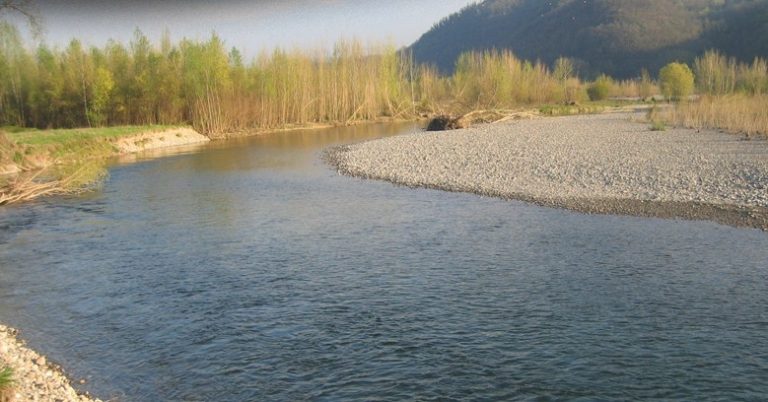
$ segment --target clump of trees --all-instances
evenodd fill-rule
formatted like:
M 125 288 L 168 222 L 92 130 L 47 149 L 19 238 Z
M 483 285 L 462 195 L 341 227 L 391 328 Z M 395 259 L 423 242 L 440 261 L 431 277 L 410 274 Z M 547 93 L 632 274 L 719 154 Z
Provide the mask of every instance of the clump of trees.
M 698 101 L 681 103 L 674 109 L 669 112 L 668 121 L 687 127 L 699 128 L 714 127 L 749 135 L 768 135 L 768 63 L 765 59 L 755 58 L 752 63 L 740 63 L 715 51 L 710 51 L 694 61 L 694 69 L 697 89 L 701 97 Z
M 694 63 L 694 69 L 697 80 L 697 88 L 700 93 L 714 95 L 720 95 L 738 92 L 754 95 L 768 93 L 768 62 L 764 59 L 757 57 L 750 64 L 737 62 L 734 58 L 729 58 L 715 50 L 710 50 L 701 57 L 696 59 Z
M 731 94 L 759 95 L 768 93 L 768 63 L 765 59 L 757 57 L 750 63 L 740 63 L 733 58 L 729 58 L 715 50 L 710 50 L 693 62 L 693 69 L 682 63 L 670 63 L 660 71 L 659 76 L 664 94 L 672 99 L 679 99 L 693 93 L 694 87 L 700 94 L 719 96 Z
M 449 98 L 447 102 L 455 104 L 453 108 L 462 111 L 478 109 L 491 109 L 510 108 L 522 105 L 535 105 L 547 103 L 559 103 L 578 96 L 580 81 L 574 76 L 572 67 L 568 69 L 562 67 L 551 70 L 547 65 L 540 62 L 533 63 L 519 59 L 509 50 L 494 51 L 468 52 L 461 55 L 456 62 L 455 72 L 446 79 L 430 79 L 431 87 L 426 86 L 427 80 L 423 81 L 426 94 L 440 93 Z M 435 90 L 434 86 L 444 86 Z
M 112 40 L 104 47 L 86 47 L 74 39 L 63 50 L 41 45 L 32 51 L 25 49 L 15 26 L 0 22 L 0 124 L 44 128 L 120 125 L 176 124 L 188 123 L 206 134 L 253 128 L 273 128 L 293 124 L 332 122 L 345 123 L 387 116 L 409 116 L 414 113 L 413 100 L 418 96 L 420 75 L 407 56 L 401 55 L 391 46 L 364 48 L 360 42 L 339 42 L 332 53 L 276 50 L 246 62 L 237 49 L 229 49 L 215 33 L 206 41 L 183 40 L 174 44 L 166 34 L 159 44 L 153 44 L 138 29 L 128 46 Z

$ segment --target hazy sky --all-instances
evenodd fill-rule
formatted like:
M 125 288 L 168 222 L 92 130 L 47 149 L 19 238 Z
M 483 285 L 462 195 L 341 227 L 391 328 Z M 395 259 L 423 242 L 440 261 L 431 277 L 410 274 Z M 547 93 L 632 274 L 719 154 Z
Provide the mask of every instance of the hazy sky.
M 46 42 L 55 45 L 64 45 L 75 36 L 87 44 L 101 45 L 110 38 L 128 42 L 137 27 L 155 42 L 165 29 L 169 30 L 173 39 L 188 38 L 205 39 L 215 30 L 226 42 L 228 46 L 235 46 L 253 56 L 261 50 L 276 47 L 329 47 L 340 37 L 379 42 L 390 41 L 399 46 L 410 44 L 440 19 L 475 1 L 472 0 L 276 0 L 229 0 L 211 1 L 193 0 L 161 1 L 135 0 L 131 1 L 89 0 L 38 0 L 36 4 L 43 18 Z

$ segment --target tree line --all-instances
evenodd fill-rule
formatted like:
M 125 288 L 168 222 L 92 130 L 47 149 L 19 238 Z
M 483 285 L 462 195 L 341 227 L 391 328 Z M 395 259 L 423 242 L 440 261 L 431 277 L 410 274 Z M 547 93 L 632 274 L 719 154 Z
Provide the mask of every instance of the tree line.
M 418 72 L 407 56 L 398 54 L 393 46 L 364 47 L 359 41 L 342 41 L 337 43 L 331 52 L 288 51 L 278 50 L 260 55 L 248 63 L 236 48 L 229 49 L 215 33 L 206 41 L 183 40 L 174 44 L 167 33 L 158 44 L 153 44 L 138 29 L 128 46 L 112 40 L 102 47 L 85 47 L 76 38 L 62 49 L 53 49 L 43 44 L 30 51 L 24 46 L 17 30 L 12 24 L 0 23 L 0 124 L 44 128 L 163 124 L 191 124 L 197 129 L 208 134 L 255 128 L 273 128 L 293 124 L 334 122 L 347 123 L 358 120 L 370 120 L 384 116 L 399 117 L 411 116 L 418 88 Z
M 365 47 L 358 41 L 339 41 L 331 51 L 275 50 L 246 61 L 236 48 L 229 49 L 215 33 L 206 41 L 182 40 L 174 44 L 167 33 L 156 45 L 138 30 L 128 45 L 112 40 L 102 47 L 85 47 L 76 39 L 60 50 L 42 44 L 32 50 L 25 47 L 15 27 L 9 24 L 0 24 L 0 125 L 45 128 L 61 128 L 123 125 L 188 124 L 208 135 L 251 129 L 265 129 L 313 123 L 347 123 L 374 120 L 384 117 L 405 118 L 441 112 L 461 113 L 476 108 L 510 108 L 515 106 L 559 102 L 577 98 L 582 85 L 567 59 L 558 60 L 553 69 L 540 62 L 532 63 L 518 59 L 510 51 L 468 52 L 460 57 L 454 75 L 442 76 L 432 67 L 415 65 L 409 54 L 386 45 Z
M 659 92 L 659 88 L 646 70 L 636 79 L 616 81 L 602 74 L 593 82 L 583 82 L 577 74 L 578 62 L 561 57 L 551 65 L 519 59 L 510 50 L 471 51 L 461 54 L 452 75 L 444 76 L 431 66 L 415 65 L 408 53 L 399 52 L 392 46 L 365 46 L 355 41 L 339 41 L 331 51 L 277 50 L 263 53 L 247 62 L 237 48 L 229 48 L 215 33 L 206 41 L 183 40 L 174 43 L 166 33 L 156 45 L 138 30 L 127 45 L 112 40 L 102 47 L 85 47 L 76 39 L 61 49 L 40 45 L 33 49 L 25 47 L 14 25 L 0 22 L 0 125 L 45 128 L 93 127 L 122 125 L 187 124 L 210 136 L 240 130 L 277 128 L 315 123 L 346 124 L 383 118 L 412 118 L 418 115 L 444 113 L 462 113 L 477 109 L 509 109 L 522 106 L 602 100 L 610 96 L 646 98 Z M 696 84 L 700 93 L 717 94 L 740 92 L 751 94 L 768 93 L 768 62 L 758 57 L 752 64 L 739 63 L 716 52 L 708 52 L 693 63 L 693 69 L 679 65 L 660 75 L 677 83 L 662 82 L 661 88 L 672 98 L 682 98 Z

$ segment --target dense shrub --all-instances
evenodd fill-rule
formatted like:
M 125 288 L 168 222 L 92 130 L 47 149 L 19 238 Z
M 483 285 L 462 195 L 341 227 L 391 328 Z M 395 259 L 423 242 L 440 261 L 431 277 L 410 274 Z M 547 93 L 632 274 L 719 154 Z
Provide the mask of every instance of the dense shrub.
M 681 63 L 674 62 L 667 65 L 660 70 L 659 76 L 662 92 L 668 99 L 679 100 L 687 97 L 693 93 L 694 85 L 694 74 L 688 65 Z
M 612 90 L 613 84 L 613 80 L 609 77 L 605 75 L 601 75 L 587 88 L 587 92 L 589 97 L 591 101 L 597 101 L 604 100 L 608 98 Z

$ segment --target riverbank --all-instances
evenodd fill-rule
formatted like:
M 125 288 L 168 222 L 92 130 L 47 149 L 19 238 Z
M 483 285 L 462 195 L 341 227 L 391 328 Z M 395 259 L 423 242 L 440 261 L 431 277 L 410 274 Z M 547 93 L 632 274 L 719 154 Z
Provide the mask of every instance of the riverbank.
M 80 394 L 73 388 L 72 384 L 62 371 L 61 367 L 50 362 L 43 356 L 26 347 L 23 342 L 17 338 L 17 331 L 6 326 L 0 325 L 0 367 L 10 367 L 13 371 L 13 386 L 6 396 L 10 397 L 13 402 L 53 401 L 70 402 L 101 402 L 85 394 Z
M 124 126 L 118 127 L 48 130 L 37 130 L 8 132 L 4 134 L 7 138 L 3 145 L 8 155 L 4 158 L 1 170 L 8 171 L 24 171 L 45 168 L 55 164 L 64 164 L 76 160 L 99 158 L 162 148 L 209 142 L 209 138 L 188 127 L 180 126 Z
M 26 201 L 45 195 L 58 195 L 76 193 L 87 189 L 106 175 L 105 163 L 108 157 L 126 155 L 151 150 L 210 142 L 209 138 L 187 127 L 149 126 L 127 126 L 100 128 L 56 130 L 13 131 L 9 133 L 0 133 L 0 205 Z
M 185 127 L 179 127 L 164 130 L 145 132 L 117 139 L 115 142 L 118 154 L 126 154 L 171 147 L 199 144 L 210 142 L 210 138 L 199 133 L 191 128 Z
M 5 133 L 0 128 L 0 176 L 14 175 L 26 171 L 44 169 L 56 164 L 67 164 L 73 159 L 79 160 L 128 155 L 143 152 L 184 146 L 204 144 L 209 142 L 280 133 L 326 129 L 340 126 L 342 124 L 320 123 L 288 125 L 281 128 L 235 131 L 212 136 L 203 135 L 189 127 L 179 126 L 124 126 L 88 129 L 36 130 Z M 354 121 L 343 126 L 368 124 L 399 123 L 414 121 L 414 119 L 380 118 L 368 121 Z
M 448 132 L 418 133 L 336 148 L 328 152 L 328 161 L 342 173 L 361 178 L 385 180 L 402 185 L 472 193 L 518 200 L 588 213 L 614 214 L 715 221 L 731 225 L 768 229 L 768 141 L 723 133 L 714 130 L 672 129 L 652 131 L 641 113 L 609 113 L 603 114 L 501 122 Z

